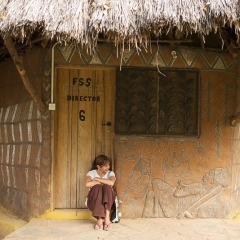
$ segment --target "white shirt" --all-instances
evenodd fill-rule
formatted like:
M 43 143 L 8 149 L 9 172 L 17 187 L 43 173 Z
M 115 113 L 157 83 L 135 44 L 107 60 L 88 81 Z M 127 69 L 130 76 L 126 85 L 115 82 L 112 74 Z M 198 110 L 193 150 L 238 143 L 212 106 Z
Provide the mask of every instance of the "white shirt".
M 107 173 L 102 177 L 99 176 L 97 172 L 97 170 L 93 170 L 89 171 L 86 175 L 86 176 L 90 176 L 91 177 L 91 181 L 92 180 L 96 177 L 104 179 L 108 179 L 112 176 L 116 177 L 115 176 L 115 173 L 112 171 L 107 171 Z

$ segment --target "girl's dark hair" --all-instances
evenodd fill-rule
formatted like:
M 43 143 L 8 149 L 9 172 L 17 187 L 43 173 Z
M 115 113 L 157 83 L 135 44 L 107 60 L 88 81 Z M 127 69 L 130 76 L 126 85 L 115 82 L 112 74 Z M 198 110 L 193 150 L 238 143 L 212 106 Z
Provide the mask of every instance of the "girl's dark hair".
M 101 167 L 107 164 L 108 162 L 110 165 L 111 161 L 110 158 L 106 157 L 108 156 L 102 155 L 98 155 L 100 156 L 97 156 L 94 160 L 92 164 L 92 166 L 91 170 L 93 170 L 97 169 L 97 165 L 99 165 Z

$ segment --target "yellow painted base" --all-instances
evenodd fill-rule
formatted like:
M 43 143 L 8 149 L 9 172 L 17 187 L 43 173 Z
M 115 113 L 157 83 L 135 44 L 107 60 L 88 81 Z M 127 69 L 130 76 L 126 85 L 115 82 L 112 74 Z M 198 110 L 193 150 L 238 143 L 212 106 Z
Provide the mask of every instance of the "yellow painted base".
M 21 227 L 28 223 L 27 222 L 15 216 L 8 213 L 5 209 L 0 206 L 0 236 L 3 237 L 7 236 L 7 235 Z
M 55 209 L 54 211 L 50 211 L 45 213 L 44 215 L 40 216 L 40 218 L 54 219 L 63 220 L 85 220 L 96 219 L 91 215 L 92 213 L 88 210 L 84 210 L 86 209 L 80 210 L 82 209 Z
M 240 222 L 240 211 L 238 208 L 235 212 L 230 215 L 229 216 L 228 218 L 235 221 Z
M 239 213 L 235 216 L 234 216 L 233 220 L 239 222 L 240 222 L 240 213 Z

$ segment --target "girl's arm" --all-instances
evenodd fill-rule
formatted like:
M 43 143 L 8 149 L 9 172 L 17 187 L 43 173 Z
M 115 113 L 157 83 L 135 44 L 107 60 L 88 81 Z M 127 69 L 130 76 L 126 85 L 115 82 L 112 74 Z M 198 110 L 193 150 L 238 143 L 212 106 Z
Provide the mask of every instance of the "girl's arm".
M 112 177 L 108 177 L 110 178 L 108 179 L 97 178 L 97 177 L 92 180 L 98 182 L 101 184 L 106 184 L 112 186 L 113 186 L 116 180 L 116 177 L 114 176 L 110 176 Z
M 93 185 L 102 184 L 100 182 L 93 179 L 93 181 L 90 176 L 86 176 L 85 183 L 86 181 L 86 187 L 90 187 L 88 188 L 95 186 Z

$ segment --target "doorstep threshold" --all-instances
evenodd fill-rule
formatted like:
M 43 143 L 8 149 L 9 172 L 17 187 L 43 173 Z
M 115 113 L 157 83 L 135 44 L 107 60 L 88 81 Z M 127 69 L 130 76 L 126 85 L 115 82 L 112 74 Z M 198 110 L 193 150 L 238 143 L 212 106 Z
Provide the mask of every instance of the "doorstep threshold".
M 52 211 L 50 211 L 43 215 L 42 218 L 52 219 L 67 220 L 88 220 L 95 219 L 92 215 L 92 213 L 87 209 L 55 209 Z

